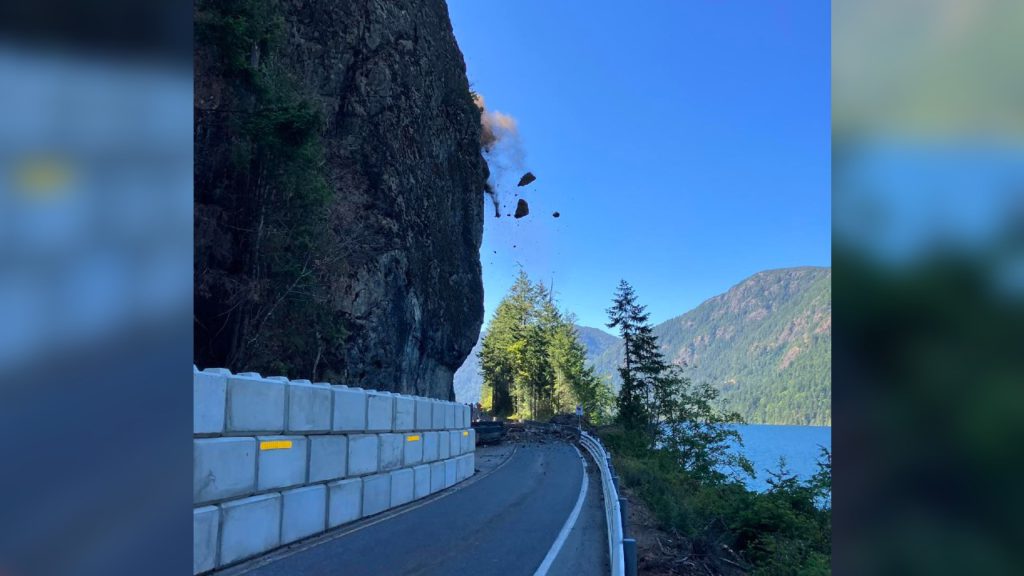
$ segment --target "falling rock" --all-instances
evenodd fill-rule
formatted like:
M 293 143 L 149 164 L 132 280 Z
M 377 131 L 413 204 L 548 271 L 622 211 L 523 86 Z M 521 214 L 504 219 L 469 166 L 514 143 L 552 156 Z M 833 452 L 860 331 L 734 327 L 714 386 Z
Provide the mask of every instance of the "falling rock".
M 518 201 L 516 210 L 514 216 L 517 219 L 521 218 L 529 214 L 529 207 L 527 202 L 523 199 L 519 199 Z
M 560 216 L 560 212 L 556 211 L 551 215 L 555 218 L 559 218 Z
M 521 178 L 518 184 L 519 187 L 525 186 L 535 181 L 536 177 L 530 172 L 526 172 Z

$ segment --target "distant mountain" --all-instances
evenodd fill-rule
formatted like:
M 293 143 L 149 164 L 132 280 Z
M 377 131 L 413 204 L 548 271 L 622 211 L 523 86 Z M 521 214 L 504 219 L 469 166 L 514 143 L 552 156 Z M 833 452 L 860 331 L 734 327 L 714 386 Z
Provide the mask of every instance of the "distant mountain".
M 831 268 L 801 267 L 760 272 L 744 280 L 723 294 L 709 299 L 692 311 L 657 325 L 654 329 L 668 360 L 686 367 L 685 374 L 695 380 L 709 381 L 721 390 L 723 405 L 740 413 L 749 422 L 785 424 L 831 425 Z M 606 349 L 595 361 L 596 370 L 612 375 L 616 388 L 618 384 L 617 368 L 622 356 L 621 346 Z
M 740 413 L 749 422 L 785 424 L 831 425 L 831 268 L 801 267 L 760 272 L 744 280 L 725 293 L 707 300 L 695 309 L 656 326 L 654 330 L 668 359 L 686 367 L 685 372 L 691 379 L 709 381 L 720 389 L 723 405 Z M 577 326 L 582 341 L 588 349 L 588 359 L 600 373 L 608 375 L 617 389 L 619 380 L 617 369 L 623 355 L 619 338 L 595 328 Z M 481 380 L 476 355 L 480 342 L 455 377 L 456 397 L 461 401 L 478 401 Z
M 461 367 L 454 373 L 454 389 L 456 400 L 463 403 L 474 403 L 479 402 L 482 383 L 482 378 L 480 374 L 480 364 L 478 355 L 482 347 L 482 342 L 485 332 L 481 331 L 479 338 Z
M 608 349 L 618 346 L 620 342 L 619 338 L 608 333 L 601 329 L 578 325 L 575 325 L 581 342 L 587 349 L 587 353 L 586 358 L 588 362 L 593 363 Z

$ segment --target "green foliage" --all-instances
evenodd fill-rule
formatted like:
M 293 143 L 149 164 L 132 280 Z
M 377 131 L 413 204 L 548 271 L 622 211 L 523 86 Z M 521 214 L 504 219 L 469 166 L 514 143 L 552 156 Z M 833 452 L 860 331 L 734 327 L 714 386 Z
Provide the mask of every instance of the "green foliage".
M 769 481 L 770 489 L 764 494 L 750 492 L 742 483 L 742 474 L 753 474 L 751 463 L 733 448 L 742 444 L 736 429 L 726 424 L 742 421 L 737 413 L 722 412 L 717 406 L 718 391 L 706 382 L 695 384 L 676 366 L 668 364 L 634 291 L 624 280 L 619 286 L 609 313 L 609 326 L 618 328 L 623 341 L 623 360 L 619 370 L 623 383 L 619 393 L 620 419 L 620 428 L 603 431 L 602 436 L 613 454 L 620 477 L 653 510 L 663 525 L 686 536 L 693 543 L 694 553 L 716 559 L 726 550 L 735 550 L 755 574 L 821 574 L 829 572 L 831 519 L 831 456 L 824 451 L 818 474 L 808 482 L 800 482 L 785 469 L 784 461 Z
M 638 430 L 646 429 L 653 438 L 659 418 L 658 409 L 661 404 L 659 396 L 664 381 L 660 378 L 668 367 L 653 335 L 645 307 L 639 304 L 634 289 L 622 279 L 615 294 L 612 307 L 607 310 L 610 320 L 607 327 L 618 329 L 623 345 L 623 360 L 618 370 L 622 382 L 618 397 L 619 421 L 629 429 Z
M 665 358 L 671 363 L 686 367 L 688 376 L 696 381 L 708 381 L 721 393 L 717 401 L 722 408 L 739 413 L 746 421 L 778 424 L 831 425 L 831 270 L 827 268 L 794 268 L 761 272 L 745 280 L 724 294 L 711 298 L 690 312 L 657 325 L 653 329 Z M 615 376 L 623 360 L 623 347 L 619 345 L 607 349 L 593 362 L 598 372 Z
M 690 472 L 672 448 L 651 448 L 644 432 L 614 427 L 601 430 L 600 436 L 613 455 L 614 464 L 622 482 L 652 511 L 663 528 L 678 533 L 691 541 L 693 555 L 705 557 L 712 565 L 724 557 L 734 564 L 736 559 L 727 557 L 723 545 L 738 554 L 749 573 L 759 575 L 830 574 L 831 528 L 831 508 L 819 505 L 828 491 L 822 488 L 831 484 L 831 457 L 825 452 L 817 475 L 808 482 L 801 482 L 788 473 L 784 466 L 774 472 L 767 493 L 749 491 L 738 479 Z M 696 445 L 700 440 L 696 438 L 690 441 Z M 709 450 L 722 451 L 720 446 Z
M 196 5 L 196 35 L 203 48 L 200 58 L 208 76 L 223 84 L 217 110 L 197 110 L 197 138 L 209 155 L 220 155 L 210 171 L 216 178 L 196 181 L 197 215 L 205 224 L 197 236 L 197 359 L 245 369 L 318 378 L 339 373 L 345 329 L 330 289 L 331 279 L 339 275 L 344 260 L 338 236 L 330 225 L 332 188 L 327 183 L 323 141 L 324 119 L 320 103 L 291 72 L 281 53 L 285 30 L 281 7 L 276 0 L 233 0 L 213 2 L 204 0 Z
M 571 316 L 558 310 L 548 289 L 542 284 L 533 284 L 525 273 L 521 272 L 515 283 L 498 307 L 483 338 L 479 355 L 482 378 L 481 402 L 483 409 L 496 416 L 541 420 L 559 413 L 571 413 L 579 403 L 592 421 L 601 421 L 608 416 L 611 402 L 611 392 L 606 381 L 598 377 L 586 363 L 585 349 L 580 342 Z
M 736 413 L 723 412 L 717 408 L 718 391 L 706 382 L 695 383 L 682 375 L 682 371 L 674 366 L 669 368 L 665 377 L 670 383 L 666 388 L 671 395 L 663 400 L 660 447 L 674 456 L 679 465 L 693 476 L 700 479 L 718 481 L 724 480 L 726 470 L 735 479 L 753 475 L 753 465 L 749 460 L 729 446 L 742 446 L 742 439 L 735 427 L 726 425 L 742 422 L 742 418 Z
M 650 326 L 644 306 L 640 304 L 633 288 L 623 279 L 617 288 L 609 314 L 608 328 L 618 328 L 623 344 L 623 359 L 619 371 L 623 383 L 619 393 L 619 421 L 628 431 L 640 433 L 648 438 L 649 445 L 672 456 L 678 465 L 696 478 L 718 480 L 722 477 L 722 468 L 752 474 L 752 464 L 729 448 L 730 441 L 741 445 L 741 438 L 735 429 L 724 424 L 742 422 L 738 414 L 723 412 L 716 408 L 717 390 L 705 383 L 695 384 L 683 374 L 681 369 L 665 360 L 657 337 Z

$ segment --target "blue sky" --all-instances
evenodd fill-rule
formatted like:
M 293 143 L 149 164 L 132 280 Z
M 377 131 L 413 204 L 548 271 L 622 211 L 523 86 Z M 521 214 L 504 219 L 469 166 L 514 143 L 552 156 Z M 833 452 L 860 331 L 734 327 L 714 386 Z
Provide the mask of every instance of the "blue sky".
M 605 312 L 619 279 L 631 281 L 655 323 L 679 315 L 762 269 L 831 263 L 830 110 L 829 2 L 652 1 L 643 3 L 449 0 L 449 10 L 473 90 L 483 95 L 488 107 L 516 118 L 526 168 L 539 179 L 527 188 L 514 187 L 521 173 L 514 162 L 498 176 L 504 202 L 514 209 L 517 191 L 530 202 L 531 214 L 523 219 L 494 218 L 487 203 L 482 250 L 486 314 L 488 319 L 522 266 L 533 279 L 553 284 L 561 306 L 577 314 L 580 324 L 603 327 Z

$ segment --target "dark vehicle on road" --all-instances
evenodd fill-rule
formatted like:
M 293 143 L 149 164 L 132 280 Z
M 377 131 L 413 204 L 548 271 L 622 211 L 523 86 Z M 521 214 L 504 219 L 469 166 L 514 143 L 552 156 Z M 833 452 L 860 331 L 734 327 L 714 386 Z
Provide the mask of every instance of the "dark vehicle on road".
M 478 421 L 472 423 L 472 427 L 476 432 L 476 444 L 480 445 L 487 444 L 496 444 L 501 442 L 506 436 L 506 430 L 504 422 L 500 421 Z

